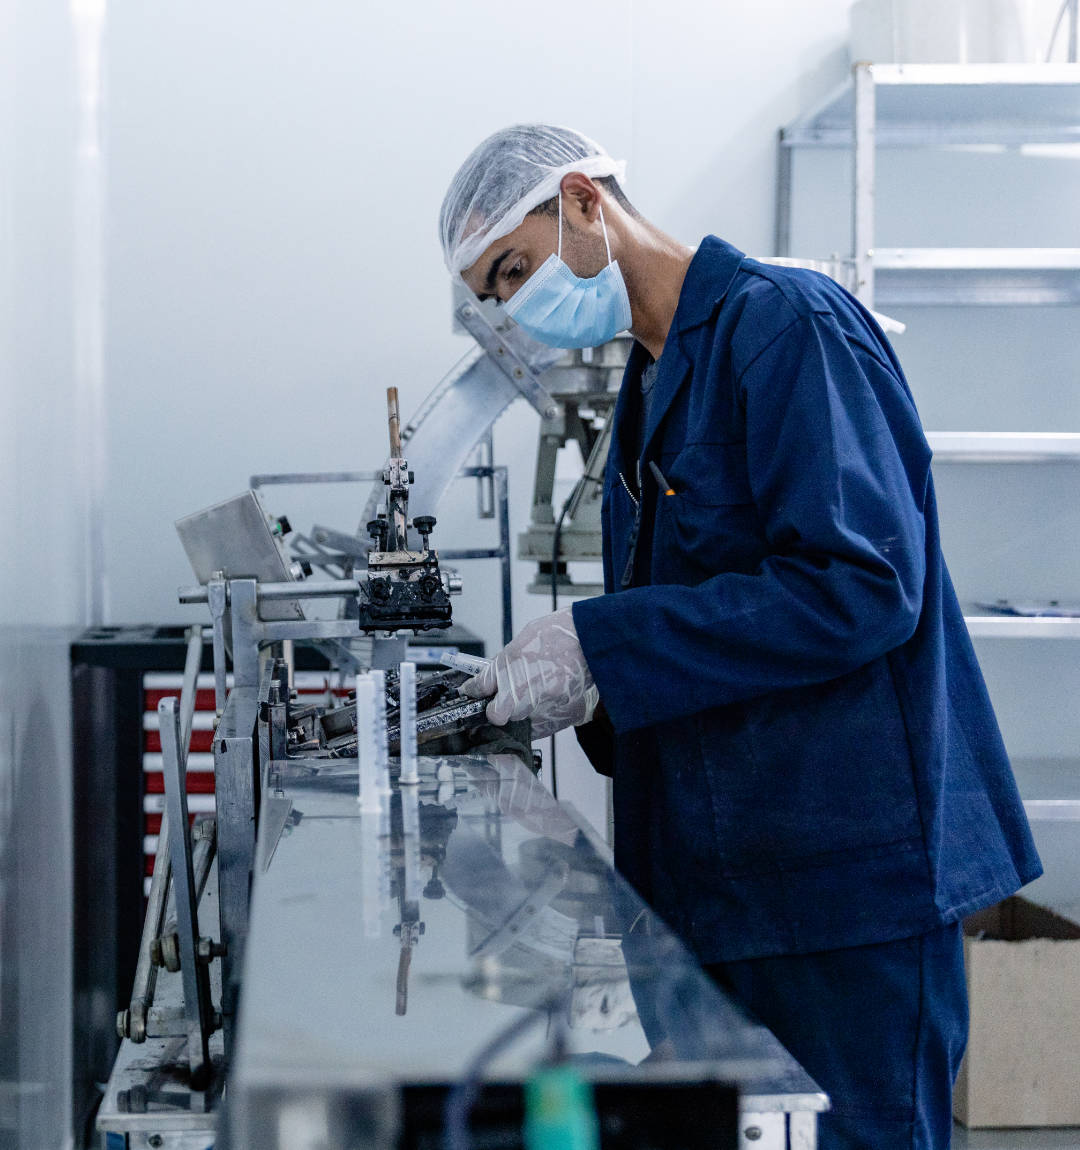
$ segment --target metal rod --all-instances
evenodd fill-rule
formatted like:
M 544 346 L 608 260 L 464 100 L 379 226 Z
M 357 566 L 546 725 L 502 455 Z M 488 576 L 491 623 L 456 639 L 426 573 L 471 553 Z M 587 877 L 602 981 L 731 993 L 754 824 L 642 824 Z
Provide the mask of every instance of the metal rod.
M 168 844 L 169 833 L 167 812 L 163 812 L 160 827 L 152 879 L 143 926 L 129 1010 L 121 1013 L 118 1019 L 118 1030 L 121 1036 L 130 1038 L 135 1043 L 143 1043 L 147 1036 L 147 1023 L 156 987 L 157 968 L 151 958 L 152 943 L 161 935 L 171 872 Z
M 1080 0 L 1070 0 L 1069 9 L 1069 29 L 1068 34 L 1067 57 L 1069 63 L 1078 63 L 1078 34 L 1080 22 Z
M 861 62 L 854 65 L 854 115 L 852 247 L 856 273 L 855 295 L 865 306 L 872 307 L 874 300 L 874 223 L 876 127 L 875 83 L 871 64 Z
M 256 592 L 258 599 L 267 601 L 286 600 L 302 598 L 322 598 L 355 595 L 359 593 L 359 584 L 357 580 L 338 580 L 291 582 L 258 582 Z M 183 604 L 196 604 L 208 602 L 207 586 L 181 588 L 178 592 L 179 602 Z
M 216 839 L 214 819 L 203 819 L 194 826 L 195 841 L 192 859 L 196 905 L 201 902 L 216 851 Z M 161 933 L 166 936 L 177 931 L 175 908 L 171 914 L 166 915 L 164 928 Z
M 189 749 L 197 696 L 197 680 L 201 668 L 203 649 L 203 635 L 201 625 L 187 629 L 188 643 L 182 683 L 180 710 L 181 710 L 181 745 L 186 756 Z
M 382 478 L 382 471 L 376 472 L 345 471 L 347 472 L 287 473 L 268 473 L 249 476 L 249 486 L 255 490 L 263 486 L 280 485 L 299 485 L 367 482 L 380 482 Z
M 168 815 L 163 811 L 158 836 L 158 842 L 141 937 L 130 1005 L 126 1017 L 121 1013 L 118 1028 L 120 1033 L 138 1044 L 146 1040 L 147 1024 L 155 993 L 157 969 L 151 958 L 152 944 L 162 935 L 167 906 L 171 876 Z M 197 693 L 197 678 L 201 664 L 203 643 L 203 628 L 199 626 L 188 629 L 188 643 L 180 701 L 182 721 L 180 746 L 189 746 Z
M 785 141 L 784 129 L 780 129 L 778 136 L 777 169 L 777 193 L 774 246 L 776 257 L 789 257 L 791 249 L 793 150 Z
M 401 455 L 400 422 L 398 396 L 398 391 L 396 387 L 388 387 L 387 393 L 388 422 L 390 446 L 390 456 L 398 459 Z
M 225 636 L 225 618 L 227 607 L 227 590 L 224 579 L 212 579 L 206 589 L 213 625 L 213 648 L 215 699 L 215 708 L 218 715 L 222 713 L 225 707 L 227 678 Z
M 506 466 L 495 468 L 495 485 L 500 537 L 499 559 L 501 579 L 502 620 L 503 642 L 504 646 L 513 639 L 511 568 L 511 558 L 508 495 L 508 475 Z
M 206 1086 L 211 1067 L 208 1043 L 212 1021 L 210 1009 L 207 969 L 198 956 L 199 936 L 194 874 L 188 834 L 188 816 L 186 790 L 186 755 L 182 749 L 179 707 L 175 696 L 161 700 L 158 709 L 163 757 L 166 809 L 173 827 L 170 844 L 180 957 L 187 1022 L 187 1049 L 192 1088 L 199 1091 Z

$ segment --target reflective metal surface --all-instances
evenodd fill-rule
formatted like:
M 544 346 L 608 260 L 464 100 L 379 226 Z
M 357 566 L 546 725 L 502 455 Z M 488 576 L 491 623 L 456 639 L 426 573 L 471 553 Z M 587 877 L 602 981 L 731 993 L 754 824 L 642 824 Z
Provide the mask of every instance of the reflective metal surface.
M 543 1056 L 553 1031 L 564 1025 L 571 1058 L 593 1079 L 726 1079 L 739 1083 L 745 1115 L 784 1112 L 808 1116 L 786 1124 L 803 1131 L 827 1102 L 817 1087 L 769 1033 L 715 987 L 680 943 L 613 871 L 606 849 L 511 756 L 421 758 L 419 787 L 394 787 L 380 811 L 366 811 L 358 803 L 356 761 L 274 761 L 265 776 L 263 828 L 280 827 L 276 843 L 262 842 L 253 890 L 238 1038 L 227 1101 L 232 1146 L 284 1146 L 289 1129 L 364 1128 L 373 1143 L 392 1137 L 400 1084 L 453 1082 L 485 1044 L 528 1012 L 545 1016 L 488 1069 L 494 1078 L 521 1080 Z M 265 804 L 274 804 L 278 818 L 270 821 Z

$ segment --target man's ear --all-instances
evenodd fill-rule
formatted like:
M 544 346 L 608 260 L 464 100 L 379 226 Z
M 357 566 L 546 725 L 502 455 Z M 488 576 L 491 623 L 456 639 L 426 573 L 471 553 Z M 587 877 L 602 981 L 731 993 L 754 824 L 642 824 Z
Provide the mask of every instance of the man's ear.
M 581 173 L 572 172 L 564 176 L 560 186 L 563 199 L 563 211 L 579 222 L 591 223 L 598 218 L 601 204 L 600 189 L 590 178 Z

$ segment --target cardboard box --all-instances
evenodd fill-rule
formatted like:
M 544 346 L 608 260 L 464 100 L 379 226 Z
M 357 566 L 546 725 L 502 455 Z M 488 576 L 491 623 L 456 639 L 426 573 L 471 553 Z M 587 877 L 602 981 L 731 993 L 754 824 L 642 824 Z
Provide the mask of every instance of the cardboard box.
M 954 1115 L 968 1127 L 1080 1126 L 1080 925 L 1016 896 L 965 919 L 965 961 L 971 1016 L 969 1042 L 954 1093 Z

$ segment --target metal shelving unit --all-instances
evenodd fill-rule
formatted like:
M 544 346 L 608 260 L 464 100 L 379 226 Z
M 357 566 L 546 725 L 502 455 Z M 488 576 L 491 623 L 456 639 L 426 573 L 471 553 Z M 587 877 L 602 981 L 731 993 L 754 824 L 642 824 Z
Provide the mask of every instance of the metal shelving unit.
M 859 63 L 846 83 L 818 107 L 780 131 L 775 251 L 782 257 L 790 256 L 794 151 L 801 148 L 838 148 L 854 150 L 851 271 L 855 294 L 868 305 L 1036 305 L 1080 303 L 1080 248 L 875 249 L 874 192 L 876 151 L 881 148 L 938 149 L 979 146 L 1080 145 L 1080 64 L 1036 65 L 887 65 Z
M 1080 248 L 973 248 L 877 247 L 874 241 L 876 160 L 879 149 L 948 149 L 986 147 L 1072 146 L 1080 157 L 1080 65 L 883 65 L 858 63 L 848 81 L 820 105 L 780 131 L 775 249 L 778 257 L 791 258 L 794 153 L 800 148 L 852 150 L 851 252 L 832 272 L 870 308 L 945 306 L 1056 306 L 1080 304 Z M 1075 899 L 1075 866 L 1062 860 L 1075 856 L 1075 826 L 1080 820 L 1080 748 L 1070 746 L 1067 758 L 1017 759 L 1014 765 L 1029 817 L 1039 826 L 1040 840 L 1054 866 L 1053 886 L 1044 889 L 1057 904 Z M 928 432 L 936 467 L 975 464 L 1080 464 L 1080 433 Z M 971 607 L 964 615 L 970 635 L 979 641 L 1080 641 L 1080 618 L 994 614 Z

